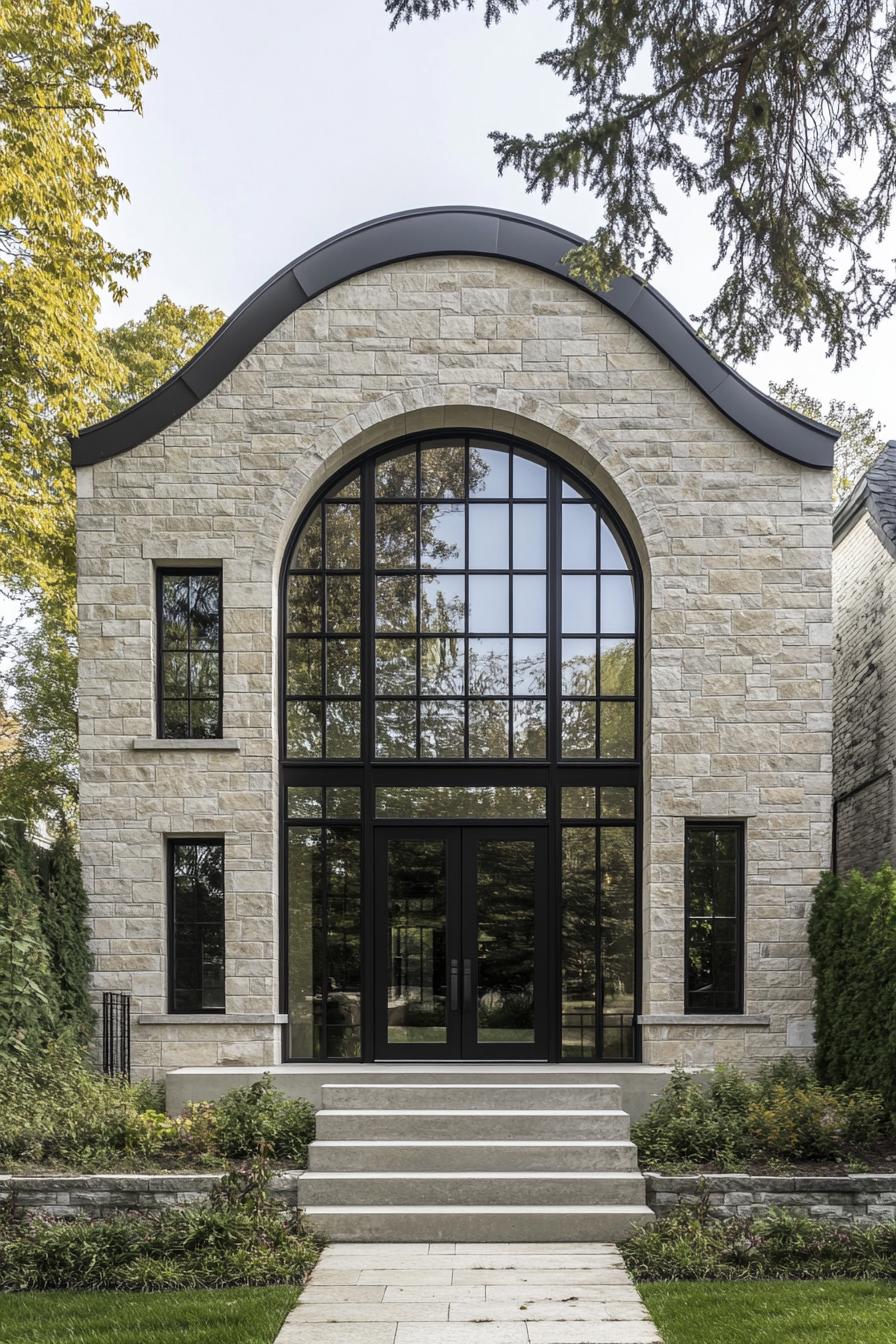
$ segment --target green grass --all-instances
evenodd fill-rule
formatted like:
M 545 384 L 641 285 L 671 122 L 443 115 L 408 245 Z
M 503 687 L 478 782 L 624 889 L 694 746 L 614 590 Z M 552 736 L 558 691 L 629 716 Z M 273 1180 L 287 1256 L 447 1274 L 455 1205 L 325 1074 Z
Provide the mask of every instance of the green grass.
M 5 1344 L 178 1344 L 272 1344 L 287 1313 L 298 1301 L 298 1290 L 290 1287 L 271 1287 L 149 1293 L 103 1292 L 36 1292 L 0 1294 L 0 1339 Z
M 892 1344 L 896 1336 L 896 1283 L 888 1281 L 856 1281 L 832 1280 L 809 1282 L 758 1281 L 747 1283 L 695 1282 L 639 1283 L 638 1287 L 666 1344 L 774 1344 L 841 1344 L 848 1339 L 867 1344 Z

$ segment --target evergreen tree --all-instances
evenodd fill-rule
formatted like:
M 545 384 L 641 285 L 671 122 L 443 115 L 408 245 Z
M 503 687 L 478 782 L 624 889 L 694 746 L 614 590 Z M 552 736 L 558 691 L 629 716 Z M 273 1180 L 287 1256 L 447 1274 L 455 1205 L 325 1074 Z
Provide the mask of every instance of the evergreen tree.
M 0 830 L 0 1057 L 25 1056 L 41 1048 L 55 1029 L 58 1001 L 50 967 L 50 957 L 40 918 L 40 893 L 33 850 L 25 840 L 22 826 L 10 825 Z
M 48 950 L 50 968 L 58 997 L 59 1027 L 70 1029 L 77 1040 L 86 1044 L 92 1036 L 95 1016 L 89 998 L 89 976 L 91 965 L 87 926 L 88 902 L 82 879 L 81 865 L 71 832 L 66 826 L 61 832 L 48 854 L 45 887 L 40 905 L 41 923 Z

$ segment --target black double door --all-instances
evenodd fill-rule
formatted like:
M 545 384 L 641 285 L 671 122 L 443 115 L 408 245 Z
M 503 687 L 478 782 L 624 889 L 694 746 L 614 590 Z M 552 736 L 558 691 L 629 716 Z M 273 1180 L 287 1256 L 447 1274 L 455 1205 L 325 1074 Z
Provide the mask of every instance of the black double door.
M 378 828 L 376 844 L 376 1052 L 378 1058 L 439 1059 L 546 1059 L 548 1055 L 546 829 L 540 827 L 441 826 Z

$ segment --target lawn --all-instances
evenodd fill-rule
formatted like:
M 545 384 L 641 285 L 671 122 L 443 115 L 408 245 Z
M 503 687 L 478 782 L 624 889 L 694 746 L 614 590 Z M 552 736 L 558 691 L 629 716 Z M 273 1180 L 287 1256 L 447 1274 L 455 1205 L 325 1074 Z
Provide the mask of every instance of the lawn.
M 38 1292 L 0 1294 L 0 1339 L 5 1344 L 171 1344 L 271 1344 L 288 1312 L 298 1300 L 298 1290 L 290 1287 L 273 1287 L 149 1293 L 103 1292 Z
M 832 1280 L 809 1282 L 764 1281 L 746 1283 L 698 1282 L 639 1283 L 639 1288 L 666 1344 L 783 1344 L 839 1344 L 848 1339 L 867 1344 L 892 1344 L 896 1336 L 896 1283 L 888 1281 L 856 1281 Z

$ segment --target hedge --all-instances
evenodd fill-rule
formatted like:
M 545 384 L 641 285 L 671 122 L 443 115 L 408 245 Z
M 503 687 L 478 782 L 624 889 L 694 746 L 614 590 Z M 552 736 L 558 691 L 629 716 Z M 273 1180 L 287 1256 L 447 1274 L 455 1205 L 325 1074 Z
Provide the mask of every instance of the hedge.
M 816 1071 L 823 1082 L 876 1092 L 893 1103 L 896 1098 L 896 872 L 888 863 L 870 878 L 854 871 L 844 878 L 828 872 L 819 881 L 809 922 L 809 944 L 815 977 Z

